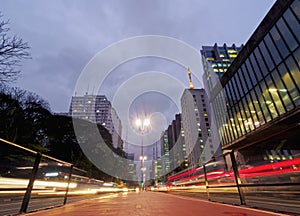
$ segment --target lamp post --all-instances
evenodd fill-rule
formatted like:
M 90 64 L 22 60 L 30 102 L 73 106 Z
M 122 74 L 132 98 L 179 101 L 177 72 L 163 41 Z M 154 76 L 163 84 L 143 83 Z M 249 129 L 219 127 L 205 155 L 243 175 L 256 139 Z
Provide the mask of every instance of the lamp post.
M 139 159 L 141 160 L 141 183 L 144 190 L 145 178 L 145 173 L 146 167 L 144 167 L 144 161 L 147 160 L 147 156 L 144 155 L 143 137 L 146 130 L 150 125 L 150 120 L 147 118 L 143 119 L 138 118 L 136 121 L 136 125 L 141 133 L 142 138 L 141 143 L 141 155 Z

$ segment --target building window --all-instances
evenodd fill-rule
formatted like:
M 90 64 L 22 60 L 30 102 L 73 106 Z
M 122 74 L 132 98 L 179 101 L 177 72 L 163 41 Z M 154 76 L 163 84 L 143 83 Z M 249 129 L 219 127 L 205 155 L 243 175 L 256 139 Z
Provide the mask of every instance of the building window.
M 291 51 L 292 51 L 296 48 L 298 44 L 288 28 L 285 23 L 283 19 L 281 18 L 280 18 L 277 23 L 277 26 L 279 30 L 280 31 L 282 36 L 285 40 L 287 44 Z
M 269 76 L 267 76 L 266 79 L 267 84 L 269 93 L 270 93 L 271 97 L 272 97 L 276 107 L 279 113 L 280 116 L 282 114 L 285 113 L 285 109 L 283 105 L 282 104 L 281 99 L 278 94 L 278 90 L 276 86 L 271 79 L 271 77 Z
M 281 60 L 281 58 L 272 40 L 271 39 L 270 35 L 266 35 L 264 39 L 267 47 L 269 48 L 271 55 L 272 56 L 274 61 L 275 61 L 275 64 L 279 64 Z
M 245 89 L 245 93 L 247 93 L 249 90 L 249 88 L 246 83 L 244 78 L 244 74 L 240 68 L 238 71 L 238 75 L 240 79 L 241 83 L 241 86 L 242 84 L 244 91 Z
M 300 30 L 299 23 L 295 16 L 292 14 L 291 10 L 288 9 L 283 16 L 284 16 L 284 17 L 290 28 L 294 34 L 294 36 L 296 36 L 299 42 L 300 40 Z
M 264 60 L 262 57 L 260 52 L 258 48 L 256 48 L 254 52 L 256 58 L 257 64 L 258 64 L 260 69 L 263 76 L 266 76 L 268 74 L 268 70 Z
M 291 74 L 295 81 L 297 86 L 300 86 L 300 74 L 299 67 L 300 63 L 298 59 L 298 66 L 297 63 L 293 58 L 291 55 L 290 57 L 285 60 L 287 61 L 285 61 L 288 68 Z M 300 52 L 300 48 L 298 48 L 298 55 Z M 296 57 L 299 58 L 299 57 L 300 56 Z
M 271 97 L 269 90 L 266 85 L 265 82 L 261 82 L 260 84 L 263 96 L 265 98 L 266 102 L 265 102 L 270 111 L 270 112 L 272 116 L 272 118 L 276 118 L 278 116 L 277 109 L 277 108 L 274 103 Z
M 250 55 L 250 63 L 252 66 L 258 81 L 259 81 L 261 80 L 263 76 L 259 67 L 257 63 L 253 53 Z
M 270 33 L 280 53 L 283 58 L 285 58 L 288 54 L 289 52 L 284 42 L 282 37 L 278 31 L 275 26 L 271 29 Z
M 275 67 L 274 66 L 272 59 L 271 59 L 269 54 L 263 41 L 261 41 L 261 44 L 260 42 L 259 47 L 261 51 L 263 58 L 264 58 L 269 69 L 270 70 L 271 70 Z
M 277 91 L 280 96 L 281 97 L 283 102 L 285 106 L 288 111 L 294 108 L 294 106 L 291 100 L 291 97 L 288 91 L 287 90 L 286 85 L 285 87 L 281 79 L 278 74 L 278 71 L 276 70 L 272 72 L 271 75 L 272 76 L 277 87 Z
M 281 78 L 282 80 L 285 84 L 292 98 L 295 103 L 295 104 L 299 104 L 299 93 L 295 86 L 295 85 L 290 75 L 287 70 L 287 69 L 284 64 L 282 64 L 278 67 L 279 71 L 280 75 L 281 73 Z M 295 75 L 300 72 L 295 69 L 293 72 Z M 300 82 L 298 79 L 296 82 Z M 291 64 L 290 67 L 292 68 Z M 291 63 L 290 60 L 289 63 Z M 296 75 L 295 77 L 297 77 Z

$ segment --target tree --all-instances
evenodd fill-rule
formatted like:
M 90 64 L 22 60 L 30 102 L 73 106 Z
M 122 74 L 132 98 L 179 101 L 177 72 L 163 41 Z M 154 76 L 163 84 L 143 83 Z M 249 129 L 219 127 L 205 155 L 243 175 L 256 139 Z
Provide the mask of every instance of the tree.
M 9 32 L 8 21 L 0 21 L 0 83 L 7 83 L 12 82 L 16 80 L 20 72 L 20 71 L 17 67 L 23 58 L 24 59 L 29 58 L 30 54 L 28 53 L 28 49 L 30 48 L 27 42 L 22 42 L 24 41 L 20 38 L 16 36 L 9 36 Z M 2 17 L 1 12 L 0 14 L 0 20 Z

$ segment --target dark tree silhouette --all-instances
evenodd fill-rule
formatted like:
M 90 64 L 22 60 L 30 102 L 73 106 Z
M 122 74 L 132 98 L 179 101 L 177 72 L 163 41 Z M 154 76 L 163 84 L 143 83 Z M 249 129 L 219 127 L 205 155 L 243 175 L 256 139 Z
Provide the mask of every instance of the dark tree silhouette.
M 19 65 L 22 59 L 30 58 L 29 57 L 30 55 L 28 51 L 30 47 L 29 46 L 27 42 L 25 42 L 20 38 L 16 36 L 10 36 L 9 34 L 10 28 L 9 30 L 8 23 L 10 22 L 1 20 L 0 21 L 0 83 L 8 83 L 16 80 L 20 72 L 18 68 Z M 1 12 L 0 14 L 0 19 L 2 18 Z

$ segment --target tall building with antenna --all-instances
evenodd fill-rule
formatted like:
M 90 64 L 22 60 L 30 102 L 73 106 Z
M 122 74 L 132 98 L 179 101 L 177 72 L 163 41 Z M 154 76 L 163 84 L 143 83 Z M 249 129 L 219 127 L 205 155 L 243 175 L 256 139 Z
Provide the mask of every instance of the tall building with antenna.
M 212 141 L 210 135 L 210 124 L 211 126 L 210 117 L 210 110 L 208 97 L 204 89 L 195 89 L 192 82 L 191 73 L 190 69 L 188 68 L 189 85 L 189 89 L 185 89 L 185 90 L 181 98 L 181 103 L 182 113 L 181 117 L 184 134 L 184 140 L 186 148 L 186 153 L 188 156 L 189 167 L 193 167 L 197 166 L 203 162 L 211 158 L 205 158 L 205 156 L 201 156 L 205 145 L 209 145 L 208 149 L 213 155 L 213 148 Z

